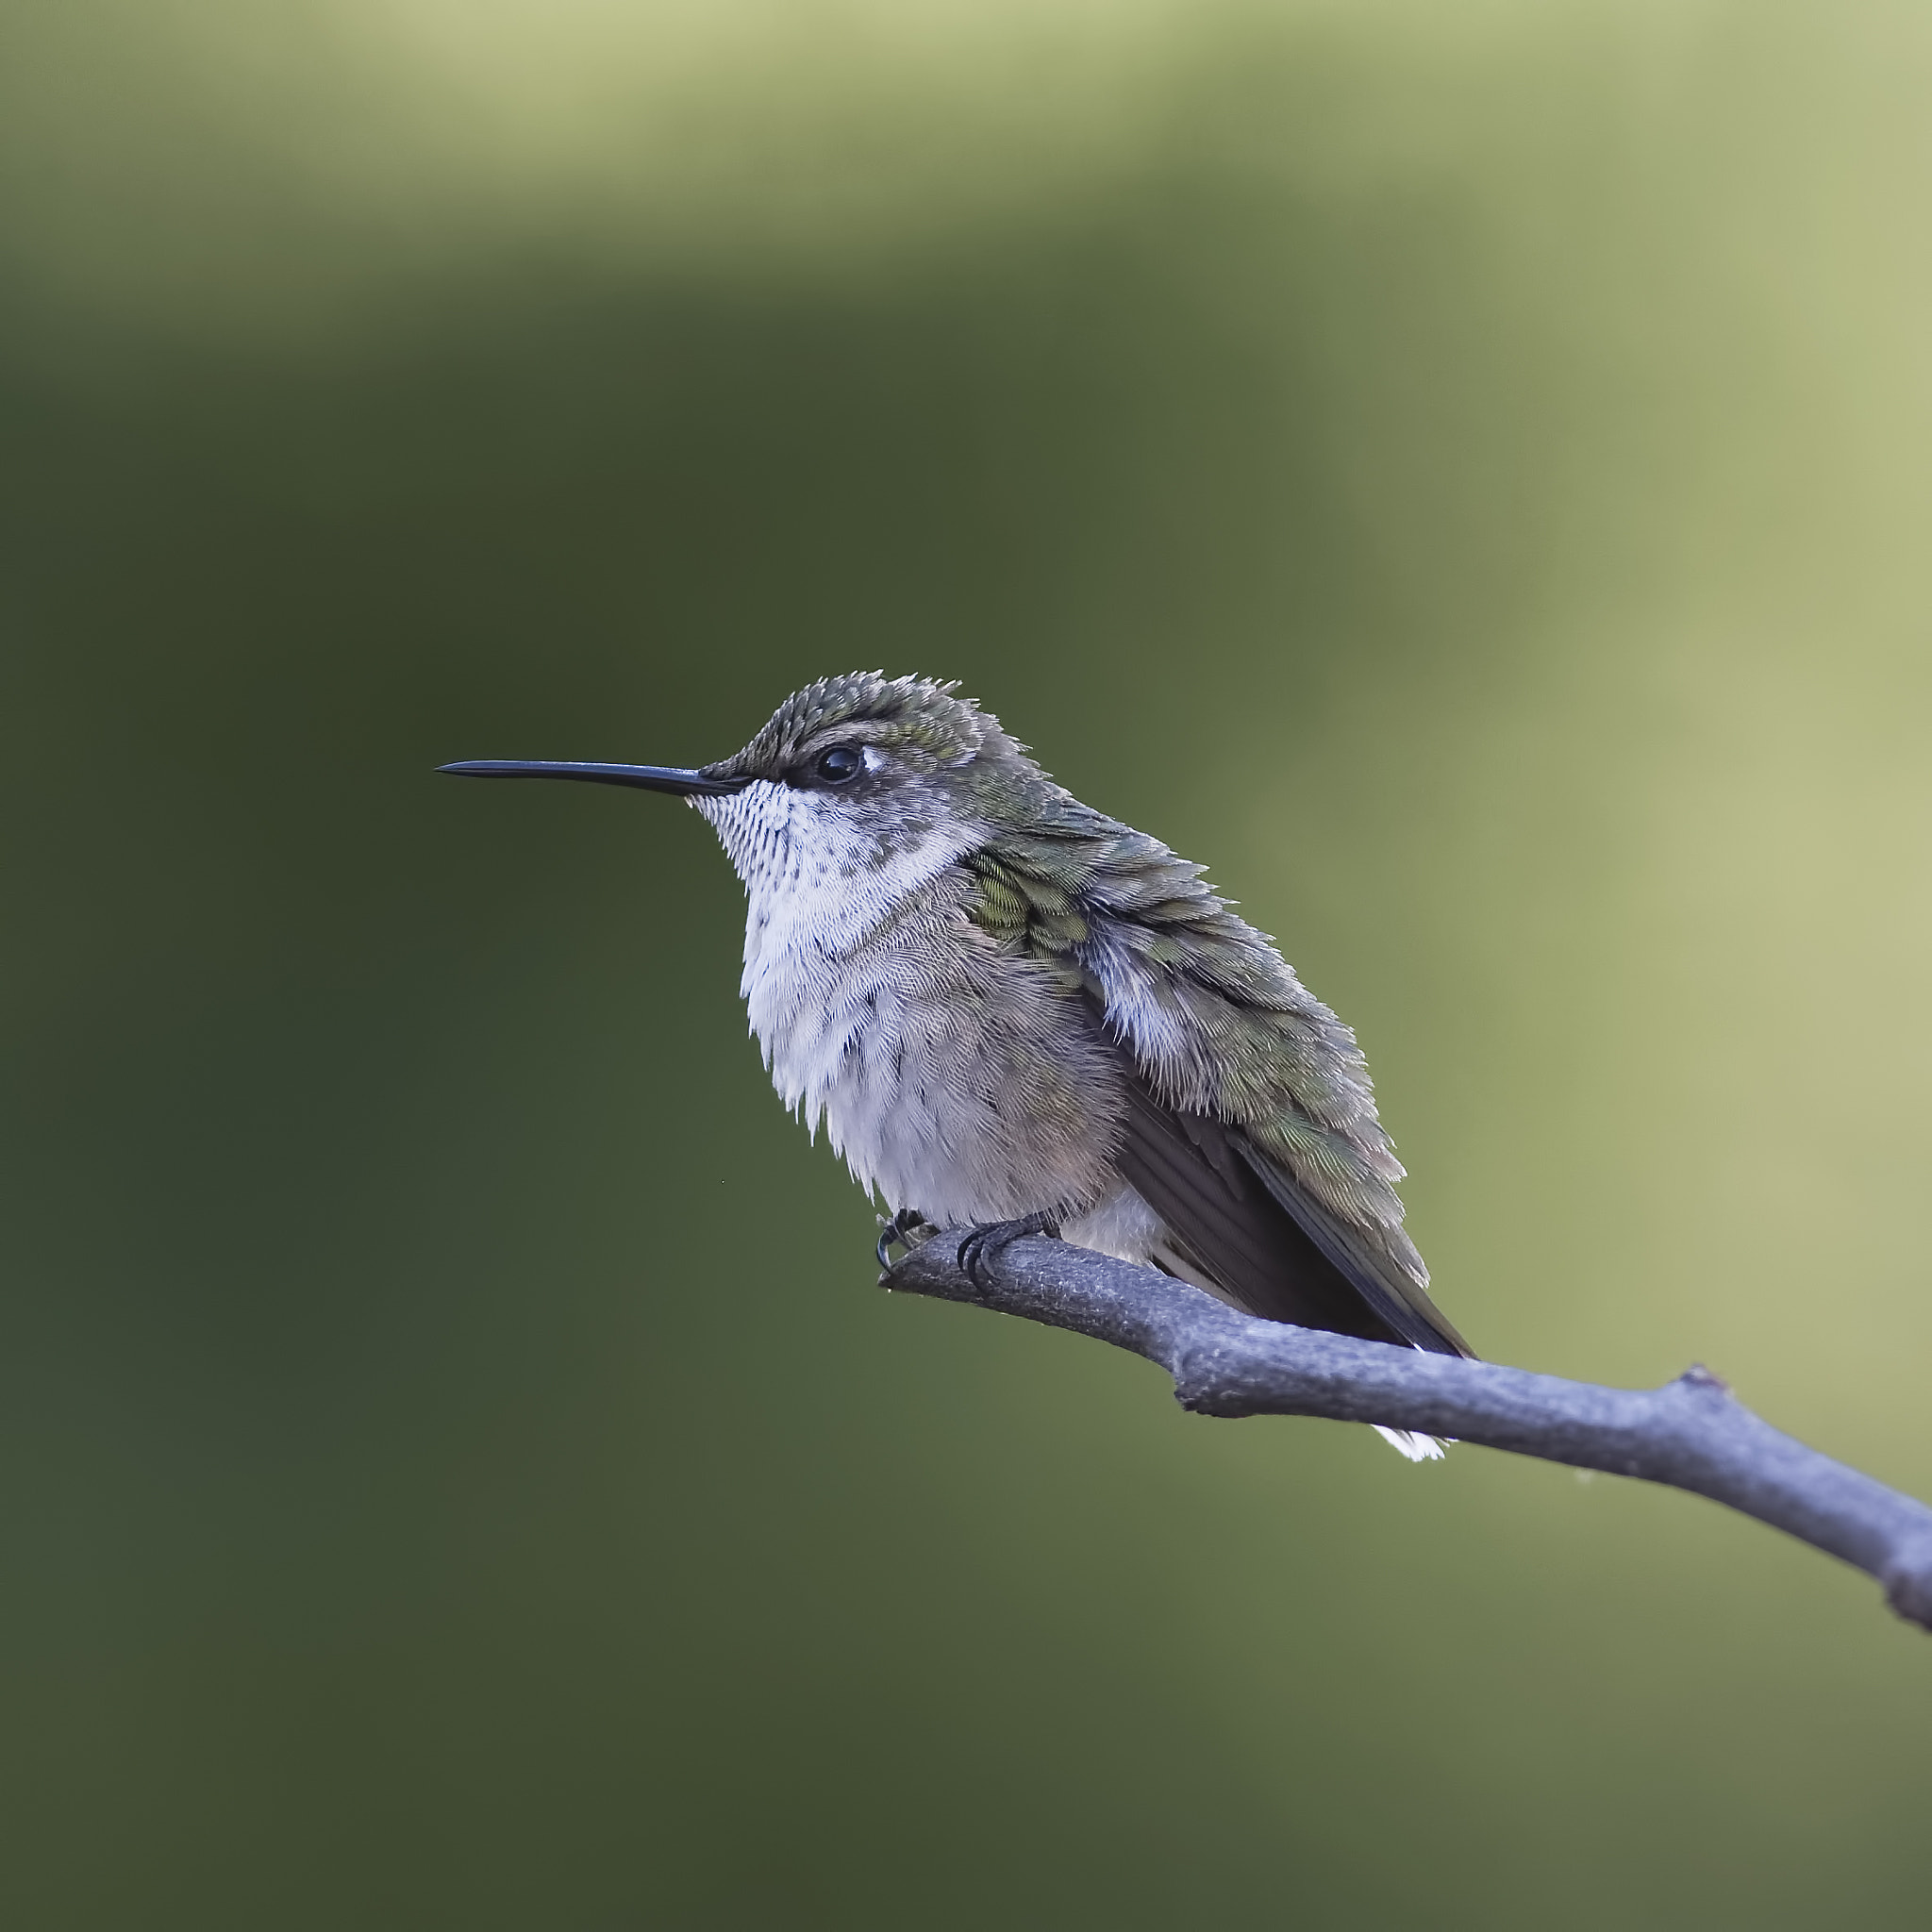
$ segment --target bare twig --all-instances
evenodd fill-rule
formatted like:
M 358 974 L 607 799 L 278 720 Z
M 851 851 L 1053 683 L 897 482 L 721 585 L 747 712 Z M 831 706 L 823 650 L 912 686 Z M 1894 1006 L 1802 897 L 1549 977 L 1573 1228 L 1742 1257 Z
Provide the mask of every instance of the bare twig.
M 1174 1376 L 1177 1399 L 1190 1410 L 1226 1418 L 1271 1412 L 1379 1424 L 1679 1488 L 1718 1501 L 1784 1531 L 1875 1576 L 1898 1615 L 1932 1629 L 1932 1508 L 1776 1431 L 1733 1398 L 1723 1380 L 1698 1366 L 1656 1391 L 1618 1390 L 1249 1318 L 1168 1275 L 1038 1237 L 1015 1241 L 982 1267 L 983 1289 L 958 1265 L 958 1228 L 926 1241 L 883 1277 L 890 1288 L 987 1307 L 1106 1341 L 1158 1363 Z

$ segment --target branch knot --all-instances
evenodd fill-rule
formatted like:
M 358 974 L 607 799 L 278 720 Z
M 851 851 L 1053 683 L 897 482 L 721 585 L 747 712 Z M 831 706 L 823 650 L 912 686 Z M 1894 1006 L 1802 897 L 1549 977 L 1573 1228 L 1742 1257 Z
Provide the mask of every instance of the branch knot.
M 1700 1362 L 1693 1362 L 1676 1379 L 1677 1385 L 1688 1390 L 1715 1391 L 1726 1397 L 1733 1394 L 1731 1384 Z

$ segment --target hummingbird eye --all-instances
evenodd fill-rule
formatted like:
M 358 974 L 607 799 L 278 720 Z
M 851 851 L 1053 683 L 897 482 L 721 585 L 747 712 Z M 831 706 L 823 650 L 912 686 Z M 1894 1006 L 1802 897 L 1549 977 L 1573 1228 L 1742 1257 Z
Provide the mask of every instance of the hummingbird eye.
M 813 771 L 821 781 L 829 785 L 841 785 L 849 781 L 864 770 L 864 757 L 858 748 L 850 745 L 835 745 L 821 753 L 814 762 Z

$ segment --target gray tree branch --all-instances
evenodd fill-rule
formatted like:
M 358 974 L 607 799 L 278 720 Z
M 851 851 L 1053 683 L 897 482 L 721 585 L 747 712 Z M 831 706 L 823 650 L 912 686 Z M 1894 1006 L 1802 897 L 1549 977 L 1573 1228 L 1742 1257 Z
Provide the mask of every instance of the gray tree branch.
M 888 1288 L 985 1307 L 1102 1340 L 1155 1361 L 1173 1376 L 1177 1399 L 1191 1411 L 1224 1417 L 1282 1413 L 1378 1424 L 1678 1488 L 1732 1507 L 1875 1576 L 1899 1616 L 1932 1629 L 1932 1508 L 1780 1433 L 1735 1400 L 1723 1380 L 1697 1366 L 1657 1390 L 1613 1389 L 1250 1318 L 1169 1276 L 1052 1240 L 1024 1238 L 986 1262 L 977 1287 L 957 1262 L 961 1228 L 927 1240 L 882 1277 Z

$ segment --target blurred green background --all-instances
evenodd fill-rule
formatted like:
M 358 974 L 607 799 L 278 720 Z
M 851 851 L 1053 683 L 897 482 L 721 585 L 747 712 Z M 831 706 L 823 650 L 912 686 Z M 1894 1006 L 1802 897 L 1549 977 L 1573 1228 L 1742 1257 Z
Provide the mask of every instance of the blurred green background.
M 661 800 L 433 780 L 444 758 L 515 755 L 700 761 L 734 749 L 797 682 L 857 666 L 958 676 L 1082 795 L 1199 857 L 1364 1037 L 1444 1307 L 1492 1357 L 1598 1380 L 1653 1383 L 1704 1358 L 1770 1419 L 1892 1481 L 1932 1494 L 1925 1196 L 1932 970 L 1932 16 L 1911 4 L 1236 4 L 709 0 L 14 0 L 0 29 L 4 343 L 5 1322 L 0 1361 L 5 1922 L 23 1928 L 831 1926 L 1919 1927 L 1931 1877 L 1932 1653 L 1856 1574 L 1697 1501 L 1470 1450 L 1415 1471 L 1357 1428 L 1184 1418 L 1149 1367 L 1069 1338 L 874 1291 L 868 1205 L 773 1101 L 735 995 L 740 895 L 704 827 Z

